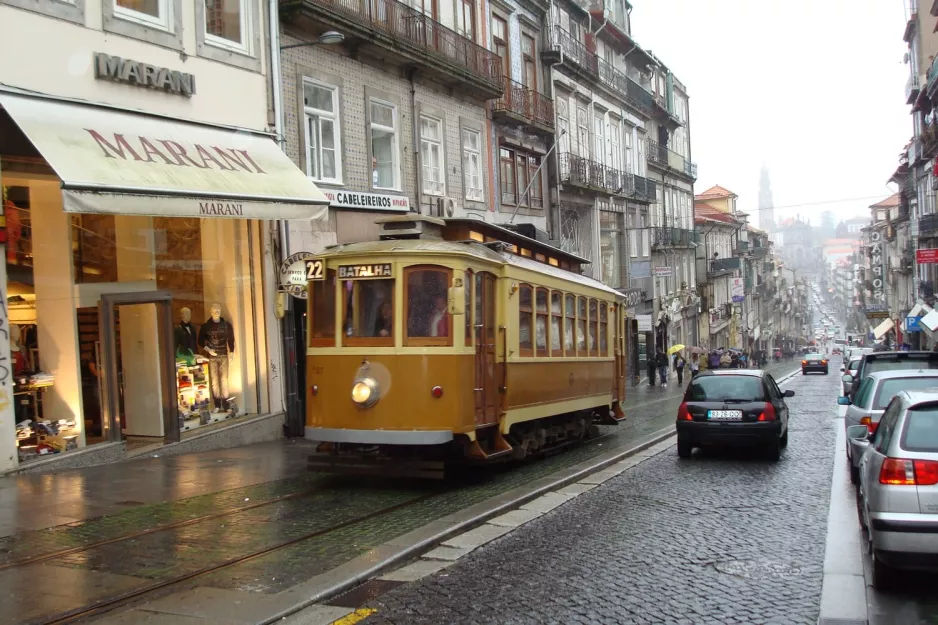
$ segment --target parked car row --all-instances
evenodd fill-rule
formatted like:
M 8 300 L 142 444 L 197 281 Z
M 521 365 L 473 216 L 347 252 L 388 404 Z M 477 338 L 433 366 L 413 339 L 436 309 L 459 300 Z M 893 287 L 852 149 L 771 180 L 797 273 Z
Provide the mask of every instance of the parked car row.
M 845 425 L 848 445 L 846 451 L 851 480 L 857 486 L 857 511 L 873 562 L 873 583 L 876 588 L 886 588 L 895 582 L 895 569 L 938 570 L 938 352 L 877 352 L 863 354 L 856 363 L 852 360 L 844 367 L 844 396 L 838 398 L 838 403 L 846 406 Z

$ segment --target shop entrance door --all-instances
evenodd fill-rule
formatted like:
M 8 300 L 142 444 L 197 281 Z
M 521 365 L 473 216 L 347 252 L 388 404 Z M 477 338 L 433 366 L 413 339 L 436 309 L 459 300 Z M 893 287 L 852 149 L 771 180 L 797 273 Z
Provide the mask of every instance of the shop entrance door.
M 101 387 L 103 391 L 102 404 L 102 424 L 107 429 L 106 438 L 115 442 L 122 440 L 122 430 L 129 436 L 160 438 L 165 442 L 179 441 L 180 430 L 177 416 L 176 387 L 172 309 L 172 294 L 168 291 L 148 291 L 135 293 L 102 294 L 99 303 L 99 326 Z M 120 320 L 119 327 L 117 321 L 118 308 Z
M 477 426 L 496 424 L 499 417 L 499 394 L 497 379 L 495 288 L 496 278 L 491 273 L 480 272 L 475 275 L 475 292 L 474 296 L 476 345 L 475 371 L 476 421 Z

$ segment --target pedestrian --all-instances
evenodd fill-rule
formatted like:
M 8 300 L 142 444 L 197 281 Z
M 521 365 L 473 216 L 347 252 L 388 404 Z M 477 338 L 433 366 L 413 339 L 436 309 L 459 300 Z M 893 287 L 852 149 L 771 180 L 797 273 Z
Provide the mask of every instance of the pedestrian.
M 731 368 L 736 369 L 740 368 L 739 367 L 739 356 L 735 351 L 731 353 Z
M 656 356 L 656 360 L 662 388 L 666 388 L 667 386 L 668 358 L 662 350 L 658 349 Z
M 712 370 L 718 369 L 720 365 L 720 355 L 718 351 L 715 350 L 710 352 L 709 359 L 709 368 Z
M 647 361 L 647 370 L 648 376 L 649 386 L 653 387 L 655 386 L 656 368 L 656 356 L 650 356 Z
M 729 368 L 732 362 L 732 359 L 729 352 L 724 352 L 720 358 L 719 363 L 721 368 Z
M 690 363 L 691 375 L 691 379 L 693 379 L 699 375 L 700 364 L 699 361 L 699 354 L 692 354 Z
M 683 386 L 683 377 L 684 369 L 686 362 L 683 356 L 679 353 L 675 355 L 674 367 L 677 373 L 678 384 Z

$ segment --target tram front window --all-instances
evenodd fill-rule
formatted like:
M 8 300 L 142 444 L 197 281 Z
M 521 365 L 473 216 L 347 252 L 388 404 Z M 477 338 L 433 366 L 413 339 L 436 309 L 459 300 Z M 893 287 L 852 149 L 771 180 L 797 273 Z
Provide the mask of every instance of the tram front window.
M 347 337 L 362 337 L 389 338 L 393 337 L 393 303 L 394 279 L 382 279 L 380 280 L 345 280 L 342 287 L 345 300 L 344 332 Z
M 407 321 L 407 338 L 449 338 L 451 322 L 448 310 L 448 302 L 449 270 L 441 268 L 435 269 L 414 268 L 406 271 Z

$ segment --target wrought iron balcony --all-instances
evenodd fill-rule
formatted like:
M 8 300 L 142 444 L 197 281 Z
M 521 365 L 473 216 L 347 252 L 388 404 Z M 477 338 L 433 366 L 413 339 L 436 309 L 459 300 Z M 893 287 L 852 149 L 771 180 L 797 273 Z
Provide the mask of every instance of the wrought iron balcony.
M 646 139 L 646 151 L 648 163 L 662 169 L 674 171 L 685 175 L 696 180 L 697 172 L 697 165 L 693 163 L 678 153 L 651 139 Z
M 355 41 L 380 48 L 387 59 L 408 65 L 417 64 L 444 84 L 462 89 L 469 89 L 473 94 L 487 99 L 501 96 L 503 92 L 502 63 L 499 56 L 417 10 L 397 0 L 280 0 L 280 9 L 283 20 L 296 26 L 301 25 L 301 19 L 314 22 L 313 31 L 320 30 L 322 25 L 335 28 L 346 34 L 346 41 Z
M 905 90 L 906 100 L 907 104 L 913 104 L 917 98 L 920 92 L 920 85 L 919 76 L 913 73 L 908 78 Z
M 719 275 L 725 273 L 732 272 L 740 269 L 741 265 L 740 259 L 736 256 L 731 258 L 727 258 L 710 260 L 708 273 L 712 275 Z
M 652 247 L 660 249 L 666 247 L 685 247 L 697 242 L 697 235 L 696 231 L 687 229 L 665 226 L 667 227 L 655 227 L 651 229 L 652 233 Z
M 936 91 L 938 91 L 938 57 L 936 57 L 931 64 L 926 74 L 926 86 L 925 84 L 926 93 L 929 98 L 933 97 Z
M 918 227 L 920 236 L 927 236 L 929 237 L 938 235 L 938 214 L 928 214 L 930 215 L 925 215 L 919 218 Z
M 938 154 L 938 123 L 934 122 L 925 127 L 920 135 L 912 144 L 913 148 L 917 148 L 917 152 L 910 158 L 910 162 L 913 166 L 920 160 L 927 160 Z
M 495 103 L 493 113 L 525 123 L 534 125 L 549 131 L 554 129 L 554 108 L 553 101 L 548 97 L 540 93 L 506 77 L 503 82 L 505 86 L 503 95 Z
M 568 31 L 555 26 L 551 30 L 551 39 L 549 48 L 542 54 L 546 62 L 562 62 L 571 69 L 596 79 L 598 75 L 598 57 L 587 49 L 585 45 L 577 40 Z
M 745 255 L 749 250 L 749 241 L 736 240 L 735 253 L 741 255 Z
M 629 185 L 628 174 L 607 166 L 600 162 L 569 153 L 563 153 L 559 155 L 560 178 L 561 182 L 593 190 L 611 194 L 621 194 Z
M 657 198 L 657 188 L 656 184 L 653 180 L 640 176 L 632 175 L 633 187 L 634 191 L 631 197 L 639 201 L 654 202 Z

